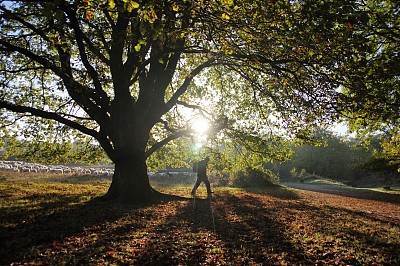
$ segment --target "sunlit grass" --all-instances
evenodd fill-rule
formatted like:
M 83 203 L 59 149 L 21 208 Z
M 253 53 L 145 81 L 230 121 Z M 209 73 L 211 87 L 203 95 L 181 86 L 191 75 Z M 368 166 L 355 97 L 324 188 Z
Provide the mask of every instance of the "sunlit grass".
M 19 223 L 24 222 L 28 222 L 38 217 L 50 214 L 56 210 L 67 209 L 69 206 L 86 202 L 95 197 L 104 194 L 107 190 L 108 185 L 106 183 L 80 184 L 74 184 L 51 182 L 17 181 L 0 181 L 0 205 L 1 211 L 0 215 L 3 226 L 14 226 Z
M 365 189 L 375 191 L 391 194 L 400 194 L 400 187 L 391 187 L 390 189 L 378 188 L 359 188 L 361 189 Z

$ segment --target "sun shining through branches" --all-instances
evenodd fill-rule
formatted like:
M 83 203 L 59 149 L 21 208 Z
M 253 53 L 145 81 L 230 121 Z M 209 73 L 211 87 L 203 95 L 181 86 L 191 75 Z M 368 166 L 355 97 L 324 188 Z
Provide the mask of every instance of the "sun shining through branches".
M 192 128 L 197 135 L 206 135 L 208 130 L 210 126 L 207 120 L 203 118 L 197 118 L 192 124 Z
M 287 154 L 286 149 L 271 149 L 271 144 L 285 139 L 283 133 L 277 136 L 271 128 L 276 125 L 288 131 L 288 135 L 301 140 L 313 137 L 313 133 L 323 124 L 335 121 L 341 116 L 357 118 L 369 110 L 369 119 L 379 119 L 378 123 L 398 121 L 397 99 L 398 85 L 398 5 L 396 0 L 372 1 L 282 1 L 231 1 L 113 1 L 60 1 L 24 0 L 0 1 L 0 135 L 7 136 L 12 132 L 24 137 L 29 134 L 33 140 L 43 129 L 52 134 L 55 122 L 62 124 L 62 139 L 66 138 L 64 127 L 71 128 L 74 138 L 84 135 L 94 140 L 114 164 L 115 173 L 105 199 L 139 203 L 152 202 L 163 195 L 156 194 L 148 181 L 147 166 L 148 158 L 157 151 L 178 153 L 174 142 L 181 138 L 217 148 L 229 145 L 240 147 L 241 154 L 255 154 L 250 163 L 258 167 L 269 157 Z M 24 118 L 27 124 L 22 131 L 17 128 L 16 120 Z M 279 121 L 268 121 L 271 114 L 283 119 Z M 79 107 L 85 115 L 70 112 Z M 51 143 L 50 133 L 41 137 Z M 81 162 L 84 154 L 71 159 Z M 181 109 L 193 110 L 186 116 Z M 340 84 L 344 87 L 340 93 L 336 90 Z M 37 154 L 48 149 L 36 148 Z
M 205 119 L 200 117 L 201 118 L 195 118 L 195 119 L 192 124 L 191 127 L 194 132 L 194 138 L 196 145 L 195 143 L 196 148 L 200 149 L 207 142 L 210 126 L 209 122 Z

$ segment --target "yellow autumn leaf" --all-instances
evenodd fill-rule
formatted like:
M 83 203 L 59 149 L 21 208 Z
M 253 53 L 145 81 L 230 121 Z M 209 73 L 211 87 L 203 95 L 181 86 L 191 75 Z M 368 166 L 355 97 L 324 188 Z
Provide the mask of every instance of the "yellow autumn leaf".
M 115 8 L 115 4 L 114 0 L 109 0 L 109 5 L 111 9 L 114 9 Z
M 225 49 L 225 54 L 228 55 L 232 55 L 233 54 L 233 50 L 229 49 L 227 49 L 226 51 Z
M 141 44 L 139 42 L 134 48 L 136 52 L 139 52 L 141 48 Z
M 134 9 L 140 8 L 138 7 L 141 5 L 138 5 L 140 4 L 134 1 L 130 1 L 128 2 L 125 0 L 123 1 L 126 2 L 126 9 L 129 13 L 130 12 Z
M 173 11 L 178 12 L 179 11 L 179 7 L 175 2 L 172 7 Z
M 133 8 L 135 9 L 139 8 L 140 5 L 138 5 L 140 4 L 134 1 L 132 1 L 130 2 Z
M 220 2 L 224 5 L 229 5 L 230 6 L 234 4 L 234 1 L 232 0 L 223 0 Z
M 158 18 L 158 17 L 154 10 L 149 11 L 151 12 L 146 12 L 143 16 L 143 18 L 149 22 L 149 23 L 153 24 Z
M 221 18 L 225 20 L 229 20 L 230 18 L 230 16 L 228 14 L 224 13 L 223 13 L 221 17 Z

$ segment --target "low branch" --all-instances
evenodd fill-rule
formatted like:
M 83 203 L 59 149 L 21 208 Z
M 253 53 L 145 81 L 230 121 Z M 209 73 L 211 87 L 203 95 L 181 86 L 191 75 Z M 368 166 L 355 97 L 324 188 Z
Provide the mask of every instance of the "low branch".
M 160 119 L 159 121 L 162 125 L 163 123 L 164 128 L 168 131 L 172 133 L 176 132 L 179 130 L 171 128 L 168 123 L 168 122 L 162 119 Z
M 147 158 L 156 151 L 170 142 L 183 136 L 190 136 L 190 133 L 192 133 L 192 130 L 189 129 L 186 129 L 178 131 L 164 139 L 156 143 L 145 152 L 145 157 Z
M 22 115 L 22 116 L 16 118 L 12 121 L 6 124 L 2 124 L 1 123 L 0 128 L 6 128 L 10 126 L 14 125 L 20 120 L 25 117 L 26 117 L 26 115 Z
M 44 70 L 46 69 L 42 67 L 28 67 L 26 68 L 19 68 L 18 70 L 14 70 L 2 69 L 1 68 L 0 73 L 17 74 L 19 73 L 31 71 Z
M 171 135 L 164 139 L 156 143 L 146 151 L 145 155 L 147 159 L 152 153 L 153 153 L 170 142 L 183 136 L 190 136 L 194 133 L 192 129 L 186 128 L 188 129 L 184 129 L 176 131 Z M 226 116 L 222 122 L 222 123 L 214 125 L 208 129 L 209 134 L 215 134 L 224 129 L 228 127 L 228 119 Z M 164 126 L 168 123 L 162 120 L 163 121 L 159 121 L 164 124 Z
M 31 30 L 42 38 L 50 43 L 52 43 L 51 42 L 47 34 L 39 29 L 39 28 L 32 24 L 19 17 L 16 13 L 13 13 L 9 10 L 2 6 L 0 6 L 0 10 L 4 12 L 3 13 L 15 20 L 21 23 L 22 25 Z
M 61 116 L 66 117 L 75 118 L 73 119 L 88 121 L 96 121 L 92 118 L 88 117 L 84 117 L 71 114 L 65 113 L 59 113 Z
M 0 101 L 0 108 L 2 108 L 18 113 L 30 113 L 35 116 L 56 121 L 75 129 L 87 135 L 89 135 L 95 138 L 95 139 L 99 139 L 99 135 L 97 131 L 88 128 L 78 123 L 65 118 L 58 114 L 50 112 L 45 111 L 31 107 L 16 105 L 11 103 L 3 102 L 5 101 Z
M 44 57 L 38 55 L 32 52 L 27 49 L 17 46 L 14 45 L 2 39 L 1 41 L 0 39 L 0 46 L 6 47 L 11 51 L 15 51 L 37 62 L 42 65 L 45 69 L 49 69 L 51 70 L 57 75 L 62 78 L 66 78 L 66 75 L 62 73 L 61 69 L 57 66 L 48 60 Z

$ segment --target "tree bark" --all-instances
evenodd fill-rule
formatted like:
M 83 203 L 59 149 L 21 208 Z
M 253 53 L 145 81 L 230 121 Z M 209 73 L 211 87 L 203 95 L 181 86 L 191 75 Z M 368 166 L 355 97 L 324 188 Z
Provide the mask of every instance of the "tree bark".
M 150 202 L 156 200 L 158 193 L 150 186 L 145 159 L 144 155 L 140 156 L 136 155 L 137 156 L 130 156 L 126 158 L 119 158 L 115 165 L 115 171 L 112 180 L 112 182 L 107 193 L 104 198 L 107 200 L 117 200 L 132 203 L 141 203 Z
M 110 111 L 112 124 L 109 129 L 110 138 L 114 146 L 114 155 L 113 161 L 115 165 L 114 173 L 111 184 L 104 198 L 106 200 L 115 200 L 133 203 L 141 203 L 153 201 L 159 194 L 150 185 L 147 170 L 145 150 L 149 137 L 151 126 L 138 116 L 134 107 L 136 102 L 127 95 L 127 97 L 120 97 L 115 99 Z

